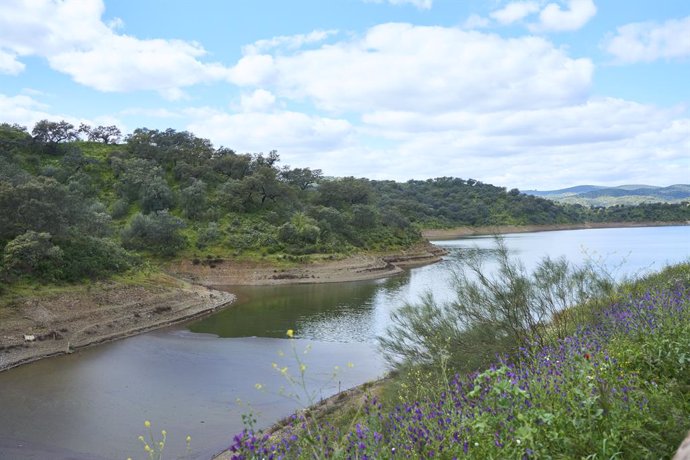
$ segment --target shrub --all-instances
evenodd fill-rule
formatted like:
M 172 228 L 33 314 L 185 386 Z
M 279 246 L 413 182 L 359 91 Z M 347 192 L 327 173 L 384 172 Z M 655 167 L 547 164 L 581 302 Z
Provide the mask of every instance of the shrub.
M 129 249 L 148 250 L 155 253 L 166 256 L 170 256 L 187 246 L 187 242 L 185 237 L 178 232 L 184 227 L 183 220 L 171 215 L 166 211 L 160 211 L 147 215 L 137 213 L 132 219 L 130 223 L 122 232 L 122 241 L 124 246 Z
M 68 281 L 77 281 L 89 278 L 97 278 L 124 271 L 132 266 L 134 259 L 119 245 L 113 241 L 105 238 L 98 238 L 84 235 L 80 236 L 75 235 L 61 244 L 64 263 L 61 275 L 61 279 Z
M 395 366 L 405 361 L 416 364 L 437 364 L 441 356 L 449 355 L 450 365 L 456 369 L 470 370 L 482 365 L 498 354 L 513 351 L 523 343 L 545 344 L 551 337 L 561 338 L 573 331 L 572 311 L 564 312 L 570 307 L 582 305 L 611 293 L 613 286 L 608 275 L 599 273 L 589 265 L 574 267 L 564 259 L 544 258 L 532 273 L 528 273 L 523 265 L 511 256 L 502 239 L 496 238 L 496 248 L 488 253 L 472 249 L 463 256 L 454 278 L 455 300 L 443 305 L 437 305 L 429 294 L 419 305 L 407 305 L 394 312 L 386 337 L 380 340 L 384 353 Z M 486 263 L 489 255 L 496 266 L 492 276 L 488 274 Z
M 4 268 L 11 275 L 31 275 L 40 278 L 54 279 L 60 277 L 59 271 L 63 261 L 63 252 L 60 247 L 53 245 L 51 234 L 44 232 L 39 233 L 31 230 L 16 237 L 7 244 L 4 250 L 3 262 Z

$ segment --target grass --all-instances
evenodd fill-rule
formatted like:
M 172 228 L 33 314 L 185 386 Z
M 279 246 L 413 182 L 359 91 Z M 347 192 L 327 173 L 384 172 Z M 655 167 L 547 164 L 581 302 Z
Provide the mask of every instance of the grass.
M 359 411 L 349 410 L 338 423 L 316 418 L 309 412 L 295 415 L 279 440 L 248 429 L 235 437 L 231 449 L 235 459 L 284 458 L 347 458 L 355 459 L 422 458 L 531 459 L 548 458 L 617 459 L 634 458 L 670 458 L 690 427 L 690 264 L 682 264 L 621 288 L 616 302 L 600 305 L 567 336 L 541 345 L 525 343 L 517 353 L 499 358 L 480 372 L 456 375 L 440 361 L 435 369 L 413 368 L 400 375 L 384 399 L 370 398 Z
M 0 307 L 10 306 L 21 300 L 29 298 L 48 297 L 61 295 L 87 292 L 101 285 L 119 285 L 165 287 L 177 287 L 181 286 L 181 281 L 162 272 L 158 267 L 149 264 L 145 264 L 126 272 L 110 276 L 102 280 L 84 280 L 77 282 L 45 283 L 25 278 L 4 287 L 0 295 Z

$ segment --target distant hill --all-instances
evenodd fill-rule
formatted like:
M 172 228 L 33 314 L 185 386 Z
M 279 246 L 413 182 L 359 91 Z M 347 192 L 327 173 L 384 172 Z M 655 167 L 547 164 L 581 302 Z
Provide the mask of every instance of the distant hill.
M 613 187 L 609 187 L 590 185 L 581 185 L 562 189 L 545 191 L 531 190 L 524 191 L 524 193 L 553 200 L 558 202 L 588 206 L 599 206 L 634 205 L 644 203 L 679 203 L 685 201 L 690 201 L 690 184 L 677 184 L 666 187 L 637 184 L 629 184 Z
M 543 197 L 564 196 L 568 196 L 577 195 L 583 193 L 585 193 L 608 188 L 603 186 L 587 185 L 581 185 L 563 189 L 546 191 L 533 190 L 529 190 L 523 191 L 523 193 L 536 196 Z

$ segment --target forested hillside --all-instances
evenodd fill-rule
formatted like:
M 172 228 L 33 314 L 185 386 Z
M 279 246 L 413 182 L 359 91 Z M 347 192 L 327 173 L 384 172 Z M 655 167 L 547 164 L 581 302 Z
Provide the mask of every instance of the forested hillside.
M 684 205 L 653 205 L 592 210 L 578 205 L 567 206 L 468 179 L 443 178 L 402 183 L 352 178 L 324 178 L 320 170 L 281 165 L 278 153 L 238 153 L 183 131 L 137 129 L 124 139 L 116 126 L 75 127 L 68 123 L 41 121 L 29 133 L 23 126 L 0 124 L 0 273 L 5 284 L 22 279 L 73 281 L 120 272 L 147 260 L 175 257 L 194 259 L 246 257 L 292 258 L 309 253 L 340 254 L 363 250 L 387 250 L 406 247 L 421 240 L 420 228 L 464 225 L 574 223 L 588 221 L 611 221 L 690 220 L 690 209 Z

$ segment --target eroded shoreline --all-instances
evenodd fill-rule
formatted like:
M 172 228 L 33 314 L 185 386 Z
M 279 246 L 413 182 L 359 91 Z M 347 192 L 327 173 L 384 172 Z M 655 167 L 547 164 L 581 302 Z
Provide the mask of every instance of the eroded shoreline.
M 266 262 L 221 261 L 213 264 L 199 264 L 189 260 L 176 262 L 165 267 L 168 274 L 159 276 L 158 282 L 145 285 L 129 285 L 113 282 L 99 282 L 87 287 L 79 286 L 66 293 L 23 298 L 0 310 L 0 371 L 45 358 L 73 352 L 82 348 L 139 334 L 212 313 L 233 303 L 237 298 L 226 289 L 240 285 L 262 285 L 347 282 L 383 278 L 397 275 L 407 268 L 439 262 L 446 251 L 426 241 L 398 253 L 360 254 L 336 260 L 324 260 L 281 268 Z M 424 237 L 433 240 L 444 240 L 469 236 L 581 229 L 689 225 L 685 222 L 669 223 L 548 225 L 467 227 L 424 231 Z
M 131 336 L 212 313 L 234 302 L 236 297 L 232 294 L 186 283 L 168 276 L 157 276 L 158 285 L 131 285 L 114 282 L 100 282 L 88 288 L 77 288 L 72 292 L 24 298 L 16 301 L 0 310 L 0 372 L 45 358 L 74 352 L 82 348 Z
M 399 274 L 405 268 L 433 263 L 440 260 L 445 251 L 426 242 L 396 254 L 358 255 L 339 260 L 302 264 L 289 268 L 277 269 L 269 264 L 232 262 L 219 263 L 212 268 L 207 265 L 194 265 L 190 260 L 168 267 L 169 274 L 160 274 L 151 282 L 136 285 L 113 282 L 101 282 L 86 286 L 76 286 L 71 291 L 46 295 L 29 296 L 17 300 L 0 310 L 0 372 L 41 359 L 70 353 L 86 347 L 121 339 L 206 315 L 231 305 L 237 297 L 227 290 L 227 286 L 342 282 L 382 278 Z M 221 286 L 225 289 L 214 289 Z
M 520 226 L 513 225 L 483 226 L 476 227 L 464 226 L 447 229 L 438 229 L 424 230 L 422 233 L 424 237 L 429 240 L 447 240 L 471 236 L 481 236 L 498 234 L 521 233 L 526 233 L 550 231 L 575 230 L 619 228 L 657 227 L 674 226 L 685 226 L 690 225 L 690 222 L 624 222 L 622 223 L 593 223 L 571 224 L 528 225 Z

